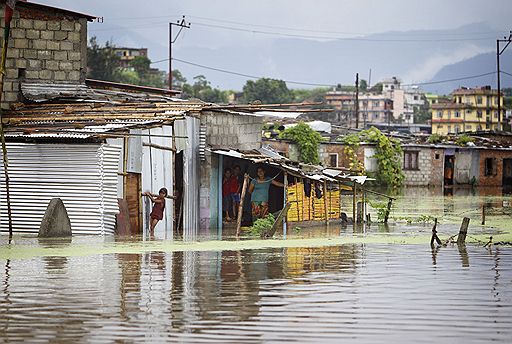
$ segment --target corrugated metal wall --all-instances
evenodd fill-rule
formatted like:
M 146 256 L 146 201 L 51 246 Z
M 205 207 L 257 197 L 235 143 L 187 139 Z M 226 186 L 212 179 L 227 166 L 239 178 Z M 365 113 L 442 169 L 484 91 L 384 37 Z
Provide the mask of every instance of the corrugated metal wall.
M 37 233 L 46 208 L 51 198 L 58 197 L 62 199 L 67 209 L 71 222 L 73 234 L 109 234 L 114 232 L 115 217 L 118 212 L 117 193 L 117 173 L 119 168 L 121 147 L 105 144 L 42 144 L 8 143 L 7 148 L 8 154 L 12 213 L 14 232 Z M 8 223 L 3 164 L 0 163 L 0 232 L 8 232 Z
M 200 126 L 200 119 L 189 116 L 183 121 L 179 121 L 175 122 L 176 136 L 186 136 L 186 139 L 177 139 L 176 142 L 178 151 L 183 150 L 184 169 L 183 176 L 184 195 L 183 206 L 183 239 L 187 241 L 196 240 L 199 229 L 199 187 L 200 183 L 199 164 Z
M 140 144 L 142 155 L 142 188 L 143 192 L 148 191 L 152 193 L 157 194 L 160 188 L 166 187 L 169 195 L 174 195 L 173 182 L 174 167 L 172 163 L 173 152 L 169 151 L 147 146 L 142 146 L 142 142 L 167 147 L 172 147 L 172 126 L 162 126 L 164 127 L 140 131 L 143 135 L 148 135 L 143 137 Z M 159 222 L 155 228 L 155 236 L 160 238 L 173 239 L 173 216 L 174 200 L 167 198 L 163 220 Z M 149 217 L 152 207 L 151 201 L 147 197 L 143 197 L 143 222 L 144 234 L 149 233 Z M 135 144 L 131 144 L 130 150 L 134 149 Z

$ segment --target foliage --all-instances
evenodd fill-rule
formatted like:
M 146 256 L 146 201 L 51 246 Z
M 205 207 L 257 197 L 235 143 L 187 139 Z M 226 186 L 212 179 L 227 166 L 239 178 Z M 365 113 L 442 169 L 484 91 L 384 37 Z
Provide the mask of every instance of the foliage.
M 89 41 L 89 44 L 87 48 L 88 77 L 93 79 L 109 81 L 118 81 L 120 58 L 114 54 L 114 45 L 110 42 L 106 42 L 104 47 L 100 46 L 97 41 L 96 37 L 92 37 Z
M 252 236 L 261 236 L 262 232 L 268 231 L 272 228 L 275 222 L 275 217 L 270 213 L 264 218 L 257 219 L 253 224 L 253 226 L 249 228 L 249 234 Z
M 378 222 L 384 222 L 387 212 L 387 203 L 385 202 L 371 202 L 370 200 L 370 206 L 375 209 L 376 209 L 377 213 L 377 218 Z
M 129 68 L 122 68 L 120 62 L 120 57 L 115 54 L 115 45 L 107 41 L 103 47 L 98 43 L 96 37 L 92 37 L 87 48 L 88 76 L 89 78 L 108 81 L 161 88 L 165 87 L 165 73 L 156 69 L 150 68 L 151 62 L 147 57 L 139 56 L 130 61 Z
M 372 93 L 375 93 L 382 94 L 383 88 L 383 87 L 382 83 L 376 83 L 375 85 L 371 87 L 369 91 Z
M 318 150 L 319 150 L 319 145 L 322 140 L 322 136 L 317 132 L 303 122 L 299 122 L 298 124 L 294 126 L 287 129 L 280 133 L 281 138 L 290 140 L 296 143 L 298 147 L 299 151 L 299 161 L 310 164 L 319 164 L 320 162 Z
M 181 89 L 182 93 L 182 98 L 186 99 L 191 98 L 196 98 L 202 100 L 206 102 L 217 103 L 227 103 L 228 101 L 229 91 L 222 91 L 217 88 L 213 88 L 209 82 L 204 75 L 198 75 L 193 78 L 194 82 L 192 85 L 188 84 L 186 78 L 177 70 L 173 70 L 173 84 L 178 86 L 178 89 Z
M 435 134 L 431 134 L 427 140 L 428 143 L 435 144 L 443 142 L 445 140 L 445 136 L 439 134 L 433 133 Z
M 291 90 L 289 90 L 286 84 L 283 80 L 279 80 L 267 78 L 262 78 L 255 81 L 249 80 L 246 83 L 243 88 L 243 98 L 245 102 L 250 102 L 259 101 L 265 104 L 288 103 L 293 101 L 293 94 Z
M 361 79 L 359 85 L 359 87 L 360 91 L 364 91 L 363 92 L 367 91 L 368 85 L 367 81 L 363 79 Z
M 402 220 L 407 222 L 407 224 L 419 223 L 426 224 L 430 223 L 434 223 L 435 219 L 435 216 L 423 214 L 417 217 L 405 216 L 399 216 L 393 217 L 394 220 L 398 220 L 398 221 Z
M 305 101 L 314 102 L 323 102 L 324 100 L 325 94 L 330 91 L 330 88 L 314 88 L 312 89 L 295 89 L 291 90 L 291 91 L 293 95 L 293 101 L 296 102 L 307 102 Z
M 471 137 L 465 134 L 461 135 L 459 135 L 455 141 L 456 144 L 460 146 L 466 146 L 468 142 L 469 143 L 474 141 L 474 138 Z
M 360 174 L 364 174 L 365 172 L 364 165 L 362 161 L 360 161 L 357 155 L 357 151 L 360 145 L 360 140 L 359 134 L 354 133 L 347 135 L 338 139 L 345 145 L 344 149 L 344 153 L 347 158 L 348 156 L 350 170 Z
M 374 127 L 371 127 L 370 129 L 362 131 L 356 134 L 351 134 L 339 140 L 352 148 L 352 156 L 349 155 L 349 159 L 353 160 L 357 160 L 356 150 L 360 142 L 375 143 L 376 154 L 372 157 L 378 160 L 378 170 L 375 176 L 377 183 L 383 185 L 387 185 L 392 188 L 397 188 L 401 186 L 405 177 L 402 171 L 401 161 L 402 155 L 402 149 L 398 140 L 385 136 L 381 131 Z

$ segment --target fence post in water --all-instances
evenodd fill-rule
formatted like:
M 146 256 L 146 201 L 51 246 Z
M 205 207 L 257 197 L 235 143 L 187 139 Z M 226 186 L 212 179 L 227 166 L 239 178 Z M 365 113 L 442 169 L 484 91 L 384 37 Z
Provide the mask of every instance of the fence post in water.
M 357 188 L 355 180 L 353 183 L 353 222 L 354 224 L 357 223 L 356 214 L 356 196 Z
M 244 178 L 240 201 L 238 209 L 237 223 L 236 232 L 236 236 L 239 237 L 240 233 L 242 216 L 243 214 L 243 206 L 248 184 L 249 178 L 249 174 L 245 173 Z
M 437 218 L 435 218 L 435 222 L 432 231 L 432 235 L 430 243 L 431 247 L 434 247 L 434 240 L 439 245 L 443 244 L 437 235 L 437 229 L 436 231 L 437 223 Z
M 388 223 L 388 219 L 389 217 L 392 205 L 393 198 L 389 198 L 387 206 L 387 208 L 384 219 L 384 223 Z
M 464 217 L 461 225 L 457 240 L 457 244 L 464 244 L 466 239 L 467 231 L 470 219 L 466 217 Z
M 485 211 L 485 205 L 486 204 L 482 205 L 482 225 L 485 225 L 485 214 L 486 216 Z
M 325 179 L 323 185 L 324 200 L 324 204 L 325 222 L 327 226 L 329 223 L 328 205 L 327 202 L 327 182 Z

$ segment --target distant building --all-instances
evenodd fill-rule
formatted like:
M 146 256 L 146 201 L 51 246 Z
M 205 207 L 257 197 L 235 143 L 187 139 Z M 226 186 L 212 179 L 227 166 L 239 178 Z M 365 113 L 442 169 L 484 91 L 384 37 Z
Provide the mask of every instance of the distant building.
M 114 47 L 113 50 L 115 55 L 119 57 L 120 59 L 120 67 L 125 68 L 129 68 L 130 66 L 130 62 L 136 58 L 137 57 L 146 57 L 148 56 L 148 52 L 147 48 L 141 48 L 119 47 Z
M 383 87 L 382 93 L 393 100 L 393 117 L 396 122 L 403 124 L 411 124 L 415 123 L 415 115 L 428 111 L 428 104 L 424 93 L 417 85 L 409 88 L 403 88 L 401 80 L 396 77 L 393 77 L 389 79 L 384 79 L 381 83 Z
M 390 123 L 393 109 L 393 102 L 390 98 L 383 94 L 361 93 L 359 96 L 359 107 L 358 111 L 359 119 L 359 125 L 361 128 L 375 123 Z M 344 123 L 354 128 L 355 124 L 355 94 L 352 92 L 344 92 L 335 91 L 326 93 L 325 98 L 326 102 L 336 110 L 337 114 L 337 122 Z
M 494 90 L 489 86 L 477 88 L 462 88 L 455 90 L 452 94 L 452 99 L 447 102 L 439 102 L 432 105 L 432 132 L 443 135 L 462 132 L 470 132 L 486 130 L 498 130 L 500 117 L 498 111 L 498 101 L 501 101 L 502 111 L 502 117 L 505 113 L 503 106 L 503 98 L 498 96 L 497 90 Z

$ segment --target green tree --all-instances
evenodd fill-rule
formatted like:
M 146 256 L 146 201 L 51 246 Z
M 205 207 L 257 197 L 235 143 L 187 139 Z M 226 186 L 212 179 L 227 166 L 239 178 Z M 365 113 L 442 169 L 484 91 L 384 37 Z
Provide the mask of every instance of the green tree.
M 307 102 L 305 101 L 314 102 L 323 102 L 324 100 L 325 94 L 330 91 L 330 88 L 314 88 L 312 89 L 295 89 L 291 90 L 291 91 L 293 95 L 293 101 L 296 102 Z
M 88 77 L 93 79 L 109 81 L 118 81 L 119 74 L 120 58 L 114 54 L 114 45 L 110 42 L 106 42 L 104 47 L 99 45 L 96 37 L 92 37 L 87 48 Z
M 280 133 L 281 138 L 290 140 L 296 143 L 298 147 L 299 151 L 299 161 L 310 164 L 320 164 L 319 153 L 319 147 L 322 137 L 319 133 L 315 131 L 309 126 L 303 122 L 299 122 L 298 124 L 294 126 L 287 129 Z
M 161 88 L 165 87 L 165 83 L 164 76 L 165 78 L 165 73 L 156 69 L 151 69 L 151 60 L 144 56 L 138 56 L 129 62 L 130 68 L 134 70 L 138 76 L 139 81 L 135 84 L 146 86 Z
M 362 79 L 361 78 L 359 85 L 359 87 L 360 91 L 364 91 L 363 92 L 367 91 L 368 87 L 368 84 L 366 80 Z
M 293 101 L 293 93 L 288 88 L 286 84 L 283 80 L 278 80 L 267 78 L 262 78 L 255 81 L 250 80 L 246 82 L 243 88 L 243 98 L 245 102 L 261 101 L 263 103 L 268 104 L 287 103 Z

